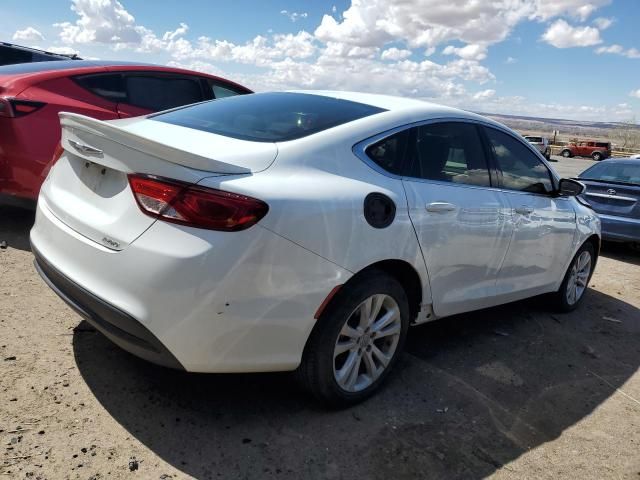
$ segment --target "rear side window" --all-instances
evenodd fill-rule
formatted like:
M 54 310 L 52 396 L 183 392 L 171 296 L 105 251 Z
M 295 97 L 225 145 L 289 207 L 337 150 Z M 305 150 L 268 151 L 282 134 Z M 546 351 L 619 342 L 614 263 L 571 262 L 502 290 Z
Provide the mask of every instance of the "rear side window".
M 509 135 L 496 129 L 485 127 L 486 132 L 496 160 L 502 172 L 502 179 L 503 187 L 508 189 L 543 194 L 553 191 L 553 186 L 549 170 L 526 145 Z
M 122 77 L 120 74 L 109 73 L 111 74 L 105 74 L 89 75 L 75 78 L 76 82 L 81 86 L 92 93 L 115 103 L 126 102 L 126 94 Z
M 366 150 L 367 156 L 383 169 L 388 172 L 399 175 L 403 172 L 403 163 L 408 149 L 410 132 L 408 129 L 388 137 L 370 146 Z
M 237 95 L 249 93 L 245 91 L 239 90 L 233 88 L 229 85 L 220 84 L 220 83 L 211 82 L 211 87 L 213 95 L 213 98 L 217 99 L 224 98 Z
M 425 179 L 480 186 L 490 186 L 490 178 L 485 154 L 477 127 L 473 124 L 451 122 L 419 126 L 414 129 L 416 139 L 412 142 L 409 156 L 411 159 L 410 176 Z
M 384 109 L 360 103 L 317 95 L 288 92 L 276 92 L 233 96 L 155 115 L 150 119 L 245 140 L 264 142 L 277 142 L 297 139 L 349 122 L 374 114 L 385 111 Z
M 154 111 L 164 110 L 194 103 L 201 102 L 204 98 L 200 79 L 196 78 L 142 75 L 128 75 L 123 78 L 127 97 L 126 103 L 138 107 Z

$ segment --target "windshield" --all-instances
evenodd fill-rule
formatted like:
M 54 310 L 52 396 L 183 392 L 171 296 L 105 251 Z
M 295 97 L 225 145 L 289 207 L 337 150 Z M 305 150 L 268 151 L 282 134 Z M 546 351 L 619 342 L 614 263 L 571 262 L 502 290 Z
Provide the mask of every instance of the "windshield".
M 589 168 L 580 175 L 579 179 L 607 182 L 627 183 L 635 185 L 640 185 L 640 162 L 636 163 L 616 163 L 609 161 L 604 161 Z
M 542 137 L 538 137 L 526 136 L 525 139 L 532 143 L 542 143 L 543 141 Z
M 386 110 L 374 106 L 312 94 L 281 92 L 253 94 L 230 97 L 177 109 L 151 116 L 152 120 L 164 122 L 245 140 L 264 142 L 276 142 L 297 139 Z

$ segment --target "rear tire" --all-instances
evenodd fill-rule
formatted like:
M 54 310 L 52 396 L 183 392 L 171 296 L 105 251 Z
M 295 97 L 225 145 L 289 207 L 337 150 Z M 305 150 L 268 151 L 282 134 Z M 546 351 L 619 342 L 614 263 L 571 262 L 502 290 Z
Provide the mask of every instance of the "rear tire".
M 301 364 L 296 373 L 301 385 L 323 403 L 332 407 L 344 407 L 358 403 L 371 396 L 380 387 L 395 364 L 404 344 L 409 323 L 409 306 L 405 291 L 397 280 L 378 270 L 372 270 L 341 289 L 320 317 L 306 345 Z
M 594 247 L 591 243 L 587 242 L 576 253 L 569 266 L 559 290 L 553 294 L 555 305 L 560 312 L 569 312 L 577 308 L 587 291 L 589 282 L 593 273 L 593 269 L 596 260 Z
M 591 156 L 594 161 L 600 161 L 603 159 L 603 155 L 599 152 L 593 152 Z
M 564 158 L 568 158 L 572 157 L 572 154 L 570 150 L 566 149 L 562 151 L 562 155 Z

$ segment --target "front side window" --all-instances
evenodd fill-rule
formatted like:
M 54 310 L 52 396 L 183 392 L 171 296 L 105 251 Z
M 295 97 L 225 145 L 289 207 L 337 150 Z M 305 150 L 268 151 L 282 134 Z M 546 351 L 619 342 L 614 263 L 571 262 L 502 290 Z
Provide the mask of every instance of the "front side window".
M 496 129 L 484 127 L 496 160 L 503 174 L 502 182 L 504 188 L 514 190 L 545 194 L 554 191 L 549 170 L 526 145 L 509 135 Z
M 134 106 L 154 111 L 164 110 L 199 102 L 204 100 L 202 88 L 199 79 L 182 77 L 145 75 L 130 75 L 125 77 L 124 81 L 127 94 L 127 103 Z
M 414 127 L 414 136 L 409 153 L 410 163 L 410 176 L 425 179 L 480 186 L 490 186 L 490 178 L 487 163 L 477 127 L 473 124 L 457 122 L 447 122 Z
M 403 163 L 406 156 L 410 134 L 410 130 L 404 130 L 388 137 L 372 145 L 366 149 L 366 153 L 369 158 L 386 171 L 398 175 L 402 174 Z

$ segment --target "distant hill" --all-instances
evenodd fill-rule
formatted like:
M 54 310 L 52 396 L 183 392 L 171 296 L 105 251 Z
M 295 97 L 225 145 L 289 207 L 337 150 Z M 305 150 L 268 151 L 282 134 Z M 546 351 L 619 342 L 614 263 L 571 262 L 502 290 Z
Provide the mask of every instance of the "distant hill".
M 554 130 L 559 130 L 561 135 L 578 135 L 582 136 L 587 135 L 608 137 L 612 130 L 618 129 L 623 127 L 636 129 L 640 134 L 640 125 L 631 126 L 627 124 L 616 122 L 606 122 L 584 121 L 551 118 L 531 117 L 516 115 L 498 114 L 477 112 L 480 114 L 488 117 L 505 124 L 515 129 L 522 130 L 544 132 L 551 132 Z

